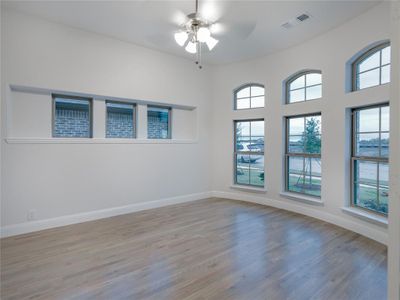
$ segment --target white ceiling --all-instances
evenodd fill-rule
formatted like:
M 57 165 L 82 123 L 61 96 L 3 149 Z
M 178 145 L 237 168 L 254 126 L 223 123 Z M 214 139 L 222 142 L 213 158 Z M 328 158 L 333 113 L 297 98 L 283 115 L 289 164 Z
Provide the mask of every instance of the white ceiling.
M 219 21 L 222 25 L 217 32 L 220 42 L 212 52 L 204 51 L 203 62 L 211 64 L 221 64 L 239 61 L 261 56 L 298 44 L 333 28 L 375 6 L 379 1 L 330 1 L 324 0 L 310 1 L 236 1 L 200 0 L 200 13 L 211 21 Z M 75 27 L 106 35 L 139 45 L 180 56 L 189 58 L 192 57 L 174 42 L 173 33 L 177 30 L 185 15 L 194 11 L 194 1 L 157 1 L 139 0 L 132 1 L 3 1 L 2 5 L 16 10 Z M 281 25 L 288 21 L 293 20 L 302 13 L 306 13 L 312 16 L 308 21 L 298 24 L 290 29 L 284 29 Z

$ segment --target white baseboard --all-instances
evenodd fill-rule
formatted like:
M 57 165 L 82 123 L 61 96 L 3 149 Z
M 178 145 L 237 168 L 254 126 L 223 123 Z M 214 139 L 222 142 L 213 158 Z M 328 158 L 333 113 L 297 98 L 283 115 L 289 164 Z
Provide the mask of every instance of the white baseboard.
M 18 224 L 6 226 L 1 228 L 1 237 L 8 237 L 42 230 L 52 228 L 68 225 L 90 221 L 135 212 L 176 204 L 194 201 L 204 199 L 211 197 L 211 192 L 202 192 L 204 193 L 199 193 L 180 196 L 145 202 L 132 204 L 130 205 L 99 210 L 64 216 L 48 219 L 26 222 Z
M 354 221 L 317 209 L 312 206 L 300 205 L 297 203 L 288 203 L 283 201 L 275 200 L 257 195 L 230 192 L 216 191 L 211 192 L 212 197 L 222 198 L 242 201 L 266 205 L 305 215 L 311 217 L 336 225 L 365 236 L 385 245 L 388 245 L 388 234 L 377 229 L 367 227 L 360 222 Z
M 359 221 L 352 221 L 346 218 L 316 209 L 312 206 L 301 205 L 295 202 L 289 203 L 282 201 L 270 199 L 259 195 L 230 192 L 216 191 L 205 192 L 174 197 L 146 202 L 132 204 L 130 205 L 105 209 L 65 216 L 42 220 L 28 222 L 6 226 L 1 228 L 1 237 L 7 237 L 63 226 L 90 221 L 135 212 L 177 204 L 199 200 L 213 197 L 244 201 L 278 208 L 298 213 L 318 219 L 344 228 L 350 230 L 377 241 L 383 244 L 387 245 L 388 241 L 388 237 L 387 233 L 381 231 L 370 227 L 367 227 Z

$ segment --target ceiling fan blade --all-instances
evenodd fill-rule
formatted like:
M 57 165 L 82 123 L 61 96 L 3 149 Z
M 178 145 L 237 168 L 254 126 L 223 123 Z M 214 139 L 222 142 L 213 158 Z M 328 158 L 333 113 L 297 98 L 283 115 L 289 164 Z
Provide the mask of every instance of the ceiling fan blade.
M 182 11 L 178 10 L 176 10 L 171 17 L 171 23 L 172 23 L 179 27 L 179 26 L 183 26 L 185 24 L 189 21 L 189 19 L 186 14 Z
M 220 19 L 221 19 L 227 9 L 228 3 L 229 5 L 228 1 L 217 1 L 213 0 L 215 1 L 201 1 L 200 3 L 199 12 L 198 12 L 200 17 L 204 20 L 210 24 L 212 24 L 216 22 Z
M 220 22 L 222 23 L 218 22 L 212 25 L 211 30 L 212 34 L 216 37 L 220 38 L 224 38 L 237 39 L 244 40 L 250 36 L 256 27 L 256 22 L 249 21 L 247 22 L 239 22 L 235 21 L 231 23 Z

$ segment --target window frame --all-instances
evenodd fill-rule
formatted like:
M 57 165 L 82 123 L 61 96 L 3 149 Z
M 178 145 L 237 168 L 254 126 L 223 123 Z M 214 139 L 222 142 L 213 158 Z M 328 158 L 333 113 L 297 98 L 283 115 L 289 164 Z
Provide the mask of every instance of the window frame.
M 258 188 L 262 189 L 265 188 L 265 177 L 266 179 L 265 172 L 265 119 L 263 118 L 257 118 L 253 119 L 242 119 L 234 120 L 233 123 L 234 138 L 233 141 L 234 143 L 233 147 L 234 151 L 233 152 L 233 162 L 234 160 L 233 168 L 234 166 L 233 173 L 233 179 L 234 185 L 249 187 Z M 258 121 L 263 121 L 264 123 L 264 151 L 260 152 L 252 151 L 237 151 L 237 135 L 236 124 L 242 122 L 255 122 Z M 250 178 L 249 180 L 249 184 L 239 183 L 237 181 L 237 158 L 236 158 L 238 154 L 251 155 L 262 155 L 264 158 L 264 164 L 263 168 L 264 174 L 264 183 L 262 186 L 258 185 L 250 184 Z M 251 124 L 250 126 L 250 138 L 251 136 Z
M 51 94 L 52 98 L 52 138 L 59 139 L 65 138 L 66 139 L 89 139 L 93 138 L 93 98 L 78 96 L 72 96 L 64 94 Z M 59 98 L 63 99 L 84 100 L 88 101 L 89 105 L 89 137 L 84 137 L 64 136 L 55 136 L 55 132 L 56 110 L 56 99 L 60 99 Z
M 322 79 L 322 71 L 320 70 L 305 70 L 307 71 L 303 71 L 296 73 L 287 79 L 285 83 L 285 104 L 291 104 L 302 103 L 310 101 L 322 99 L 322 88 L 323 84 Z M 307 94 L 306 92 L 307 88 L 312 87 L 318 86 L 320 85 L 321 87 L 321 97 L 319 98 L 311 99 L 307 100 Z M 305 100 L 293 102 L 290 102 L 290 93 L 291 91 L 302 90 L 300 89 L 304 89 L 304 98 Z M 308 86 L 307 87 L 306 75 L 309 74 L 320 74 L 321 76 L 321 83 Z M 305 76 L 305 83 L 304 87 L 299 88 L 291 90 L 290 89 L 290 84 L 302 76 Z
M 154 140 L 165 140 L 172 139 L 172 107 L 169 106 L 157 105 L 148 104 L 146 113 L 147 125 L 146 132 L 147 130 L 147 139 Z M 168 109 L 168 133 L 166 138 L 153 138 L 149 137 L 148 126 L 148 116 L 149 108 L 155 108 L 164 109 Z
M 105 128 L 105 138 L 108 139 L 119 139 L 117 138 L 124 139 L 136 139 L 137 137 L 137 103 L 119 101 L 111 100 L 106 100 L 105 103 Z M 133 117 L 133 137 L 129 138 L 125 137 L 107 137 L 107 132 L 108 116 L 107 103 L 122 104 L 128 104 L 133 106 L 133 113 L 132 111 Z
M 237 111 L 248 110 L 257 109 L 261 109 L 265 108 L 265 86 L 263 84 L 255 83 L 248 83 L 243 85 L 242 85 L 235 89 L 234 92 L 234 110 Z M 264 92 L 264 93 L 262 96 L 264 99 L 264 105 L 261 107 L 251 107 L 251 101 L 253 97 L 252 98 L 251 91 L 251 87 L 259 87 L 263 88 Z M 246 99 L 244 98 L 249 98 L 249 108 L 245 108 L 239 109 L 237 107 L 237 100 L 240 99 Z M 245 97 L 239 98 L 237 96 L 239 92 L 246 88 L 250 88 L 250 92 L 249 97 Z M 260 96 L 253 96 L 256 97 L 262 97 Z
M 356 182 L 356 169 L 355 165 L 356 161 L 364 161 L 375 162 L 377 165 L 377 180 L 376 178 L 377 186 L 377 199 L 379 204 L 379 163 L 385 163 L 389 165 L 389 157 L 382 157 L 380 154 L 379 157 L 369 156 L 357 156 L 356 153 L 357 125 L 357 121 L 356 112 L 366 109 L 379 108 L 379 136 L 380 138 L 382 133 L 381 128 L 381 111 L 382 107 L 390 107 L 389 101 L 382 103 L 363 106 L 352 108 L 351 113 L 351 147 L 350 151 L 351 155 L 350 162 L 350 206 L 354 208 L 359 209 L 377 215 L 387 217 L 388 214 L 360 206 L 356 205 L 356 198 L 355 196 L 356 190 L 355 186 Z M 389 129 L 389 140 L 390 138 L 390 127 Z M 379 141 L 379 149 L 381 144 L 381 141 Z
M 361 54 L 353 61 L 351 69 L 352 71 L 352 91 L 359 91 L 365 89 L 367 88 L 364 88 L 360 89 L 358 86 L 359 79 L 358 81 L 359 74 L 365 73 L 374 70 L 379 69 L 379 84 L 374 86 L 366 87 L 369 88 L 375 87 L 388 83 L 381 83 L 382 79 L 382 68 L 386 66 L 391 66 L 391 60 L 388 64 L 382 65 L 382 55 L 380 55 L 380 59 L 379 66 L 362 72 L 360 73 L 357 72 L 358 68 L 359 63 L 360 64 L 371 56 L 387 47 L 391 45 L 390 41 L 386 41 L 377 45 L 366 51 Z
M 319 199 L 323 198 L 320 196 L 289 190 L 289 158 L 292 157 L 311 158 L 309 159 L 315 158 L 319 158 L 322 163 L 322 153 L 316 154 L 318 153 L 295 153 L 289 152 L 289 137 L 290 139 L 289 130 L 289 120 L 295 118 L 304 118 L 304 123 L 307 117 L 317 116 L 321 116 L 321 124 L 322 122 L 322 115 L 321 111 L 316 113 L 310 113 L 295 115 L 285 116 L 285 153 L 284 157 L 285 173 L 285 192 L 291 193 L 314 198 Z M 321 192 L 322 190 L 322 166 L 321 168 Z M 305 170 L 304 168 L 305 164 L 303 164 L 303 174 L 305 174 Z M 321 134 L 321 150 L 322 148 L 322 131 Z

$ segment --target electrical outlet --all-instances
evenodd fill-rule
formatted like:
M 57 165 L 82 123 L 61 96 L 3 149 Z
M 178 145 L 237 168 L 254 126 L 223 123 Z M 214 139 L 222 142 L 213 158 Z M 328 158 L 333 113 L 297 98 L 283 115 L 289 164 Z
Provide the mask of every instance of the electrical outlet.
M 27 220 L 30 221 L 36 220 L 36 216 L 37 212 L 35 209 L 32 209 L 28 211 L 27 216 Z

